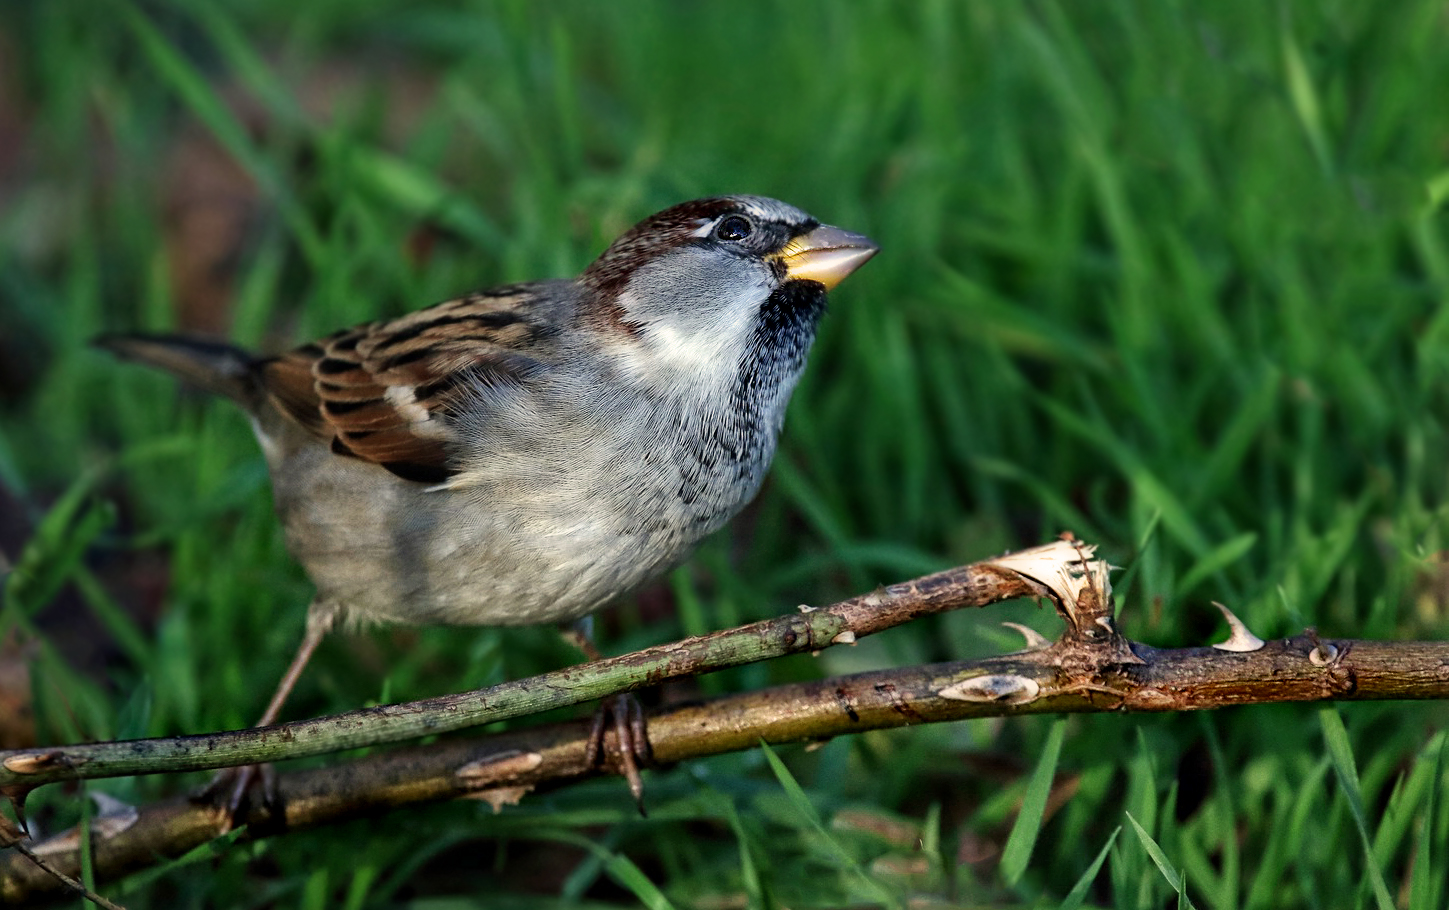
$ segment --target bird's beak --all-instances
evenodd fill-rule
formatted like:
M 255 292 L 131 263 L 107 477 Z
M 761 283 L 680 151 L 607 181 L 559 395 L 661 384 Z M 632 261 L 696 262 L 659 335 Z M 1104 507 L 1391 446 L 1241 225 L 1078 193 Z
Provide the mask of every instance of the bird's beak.
M 811 280 L 823 284 L 827 290 L 832 289 L 879 251 L 879 246 L 865 236 L 828 225 L 822 225 L 788 242 L 778 256 L 787 266 L 786 280 Z

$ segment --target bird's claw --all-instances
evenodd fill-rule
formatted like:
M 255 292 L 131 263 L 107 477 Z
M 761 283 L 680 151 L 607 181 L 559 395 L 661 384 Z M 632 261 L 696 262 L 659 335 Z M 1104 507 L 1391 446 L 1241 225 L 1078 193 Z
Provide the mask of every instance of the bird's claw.
M 269 815 L 279 811 L 281 804 L 276 775 L 272 764 L 261 764 L 224 769 L 216 774 L 193 798 L 194 802 L 214 804 L 222 816 L 222 835 L 248 824 L 256 808 Z M 260 796 L 260 802 L 254 805 L 253 798 Z
M 603 700 L 594 713 L 586 748 L 586 761 L 589 767 L 602 767 L 604 763 L 606 733 L 611 717 L 615 741 L 617 745 L 619 771 L 626 779 L 641 816 L 646 815 L 643 800 L 644 791 L 641 768 L 653 766 L 653 757 L 647 733 L 647 722 L 640 702 L 631 694 L 626 693 Z

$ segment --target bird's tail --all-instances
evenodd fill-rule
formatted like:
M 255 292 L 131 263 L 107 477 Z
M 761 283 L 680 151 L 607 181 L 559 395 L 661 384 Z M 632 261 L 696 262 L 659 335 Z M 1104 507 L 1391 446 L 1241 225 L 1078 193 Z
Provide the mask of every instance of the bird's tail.
M 255 406 L 262 394 L 257 375 L 257 359 L 242 349 L 226 343 L 179 335 L 109 334 L 95 338 L 94 344 L 124 359 L 140 362 L 166 371 L 203 390 L 230 398 L 248 407 Z

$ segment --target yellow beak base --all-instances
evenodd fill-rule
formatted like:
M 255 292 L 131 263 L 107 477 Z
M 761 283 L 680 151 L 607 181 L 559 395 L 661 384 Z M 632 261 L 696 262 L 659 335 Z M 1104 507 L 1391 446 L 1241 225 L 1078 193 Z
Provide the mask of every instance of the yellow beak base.
M 787 268 L 787 280 L 809 280 L 821 283 L 827 290 L 832 289 L 878 252 L 879 246 L 865 236 L 828 225 L 822 225 L 792 241 L 779 253 Z

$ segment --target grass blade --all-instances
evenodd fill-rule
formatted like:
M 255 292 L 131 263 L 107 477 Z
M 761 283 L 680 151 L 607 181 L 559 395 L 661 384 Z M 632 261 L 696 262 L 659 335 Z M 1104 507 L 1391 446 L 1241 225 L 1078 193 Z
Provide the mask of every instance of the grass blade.
M 1434 833 L 1439 790 L 1441 785 L 1446 747 L 1449 747 L 1449 737 L 1441 733 L 1439 737 L 1439 748 L 1435 750 L 1434 767 L 1428 792 L 1426 796 L 1419 830 L 1415 845 L 1415 858 L 1411 877 L 1409 907 L 1413 910 L 1443 906 L 1439 894 L 1442 889 L 1444 857 L 1434 851 Z
M 1053 723 L 1040 759 L 1027 785 L 1019 814 L 1004 848 L 1000 868 L 1002 879 L 1012 887 L 1019 882 L 1026 869 L 1039 833 L 1065 735 L 1066 719 L 1061 717 Z
M 1078 879 L 1071 890 L 1061 904 L 1059 910 L 1078 910 L 1084 902 L 1088 891 L 1095 879 L 1122 829 L 1119 825 L 1111 834 L 1098 853 L 1093 861 Z
M 1191 901 L 1186 898 L 1186 885 L 1185 878 L 1179 874 L 1162 848 L 1136 820 L 1131 814 L 1127 812 L 1127 817 L 1144 848 L 1164 878 L 1179 896 L 1179 906 L 1193 907 Z
M 771 769 L 793 808 L 806 820 L 839 863 L 857 875 L 875 899 L 889 907 L 901 907 L 899 900 L 871 876 L 827 829 L 813 803 L 769 744 L 761 742 L 761 748 Z
M 1336 706 L 1326 705 L 1319 710 L 1319 719 L 1325 742 L 1339 784 L 1348 802 L 1351 813 L 1362 840 L 1367 873 L 1379 910 L 1394 910 L 1395 906 L 1373 852 L 1372 843 L 1362 799 L 1357 772 L 1347 731 Z

